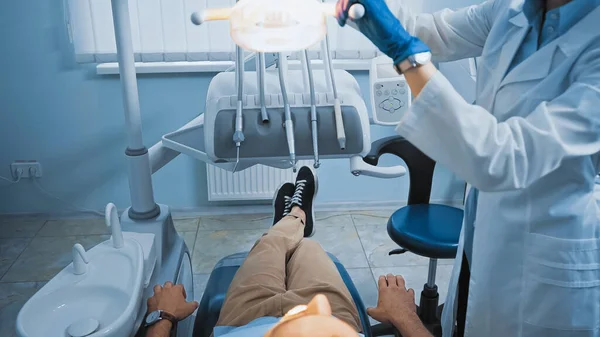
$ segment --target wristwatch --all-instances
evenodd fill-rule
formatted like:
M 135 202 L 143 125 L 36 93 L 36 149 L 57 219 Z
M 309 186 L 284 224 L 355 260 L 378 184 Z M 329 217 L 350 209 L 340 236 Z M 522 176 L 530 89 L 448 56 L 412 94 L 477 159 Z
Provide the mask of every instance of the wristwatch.
M 164 311 L 160 310 L 156 310 L 151 312 L 147 314 L 145 321 L 145 327 L 147 327 L 151 326 L 164 319 L 168 320 L 172 322 L 174 327 L 176 325 L 178 321 L 176 317 L 173 315 Z
M 432 56 L 431 52 L 421 52 L 423 53 L 418 53 L 410 56 L 406 59 L 394 65 L 394 69 L 396 70 L 398 74 L 402 74 L 411 69 L 422 66 L 426 64 L 430 61 Z

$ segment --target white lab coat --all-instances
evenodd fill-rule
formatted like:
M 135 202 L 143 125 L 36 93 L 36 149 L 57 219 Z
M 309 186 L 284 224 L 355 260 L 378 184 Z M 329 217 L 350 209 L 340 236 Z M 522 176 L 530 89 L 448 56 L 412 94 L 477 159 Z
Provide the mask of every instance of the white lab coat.
M 398 132 L 432 158 L 450 169 L 480 190 L 475 219 L 466 330 L 468 337 L 600 337 L 600 225 L 597 204 L 594 197 L 594 179 L 600 168 L 600 8 L 596 8 L 567 32 L 529 57 L 504 76 L 527 30 L 528 23 L 521 9 L 524 1 L 492 0 L 465 9 L 412 16 L 398 0 L 389 4 L 410 33 L 416 35 L 429 45 L 438 62 L 480 56 L 477 80 L 477 105 L 468 104 L 439 72 L 429 81 L 397 128 Z M 465 238 L 464 227 L 443 315 L 444 337 L 451 337 L 456 305 L 456 288 Z

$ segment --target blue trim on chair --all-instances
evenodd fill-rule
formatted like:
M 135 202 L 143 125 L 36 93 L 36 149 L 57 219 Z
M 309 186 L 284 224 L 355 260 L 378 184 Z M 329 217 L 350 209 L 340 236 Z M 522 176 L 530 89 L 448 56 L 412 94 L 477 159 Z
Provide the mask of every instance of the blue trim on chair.
M 338 271 L 350 293 L 355 304 L 356 305 L 361 322 L 363 331 L 362 333 L 367 337 L 372 337 L 369 318 L 366 308 L 361 298 L 359 293 L 346 269 L 338 259 L 332 254 L 328 253 L 329 256 L 335 264 Z

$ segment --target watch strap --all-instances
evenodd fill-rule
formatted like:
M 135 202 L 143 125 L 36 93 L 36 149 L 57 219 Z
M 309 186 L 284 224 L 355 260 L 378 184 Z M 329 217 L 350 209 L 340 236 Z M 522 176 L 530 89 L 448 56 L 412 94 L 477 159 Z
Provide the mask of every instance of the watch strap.
M 144 320 L 145 326 L 148 327 L 153 325 L 161 321 L 162 320 L 166 320 L 170 321 L 173 325 L 174 327 L 179 320 L 173 315 L 167 312 L 160 310 L 156 310 L 158 311 L 153 311 L 146 314 L 146 318 Z M 147 321 L 148 316 L 151 314 L 156 313 L 154 312 L 158 312 L 158 317 L 154 320 L 150 322 Z
M 161 319 L 165 319 L 170 321 L 175 325 L 177 324 L 179 320 L 173 315 L 167 312 L 163 311 L 161 311 L 160 316 Z
M 402 74 L 411 69 L 416 67 L 418 65 L 414 62 L 412 62 L 413 59 L 414 58 L 410 57 L 394 65 L 394 68 L 398 74 Z
M 414 68 L 422 66 L 427 63 L 431 60 L 431 52 L 423 52 L 412 55 L 408 57 L 404 60 L 395 64 L 394 63 L 394 68 L 398 74 L 403 74 L 407 71 Z

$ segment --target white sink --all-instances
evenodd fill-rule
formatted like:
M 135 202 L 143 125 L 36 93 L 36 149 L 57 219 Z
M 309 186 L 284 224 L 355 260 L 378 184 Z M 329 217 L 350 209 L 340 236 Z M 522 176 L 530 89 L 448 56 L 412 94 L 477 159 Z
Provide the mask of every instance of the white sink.
M 17 318 L 17 331 L 20 337 L 69 337 L 73 336 L 108 337 L 122 337 L 131 335 L 141 301 L 144 279 L 144 256 L 141 245 L 135 239 L 125 238 L 123 247 L 118 249 L 113 247 L 113 240 L 105 241 L 85 253 L 88 261 L 86 271 L 80 275 L 75 275 L 73 264 L 69 265 L 51 280 L 24 305 Z

